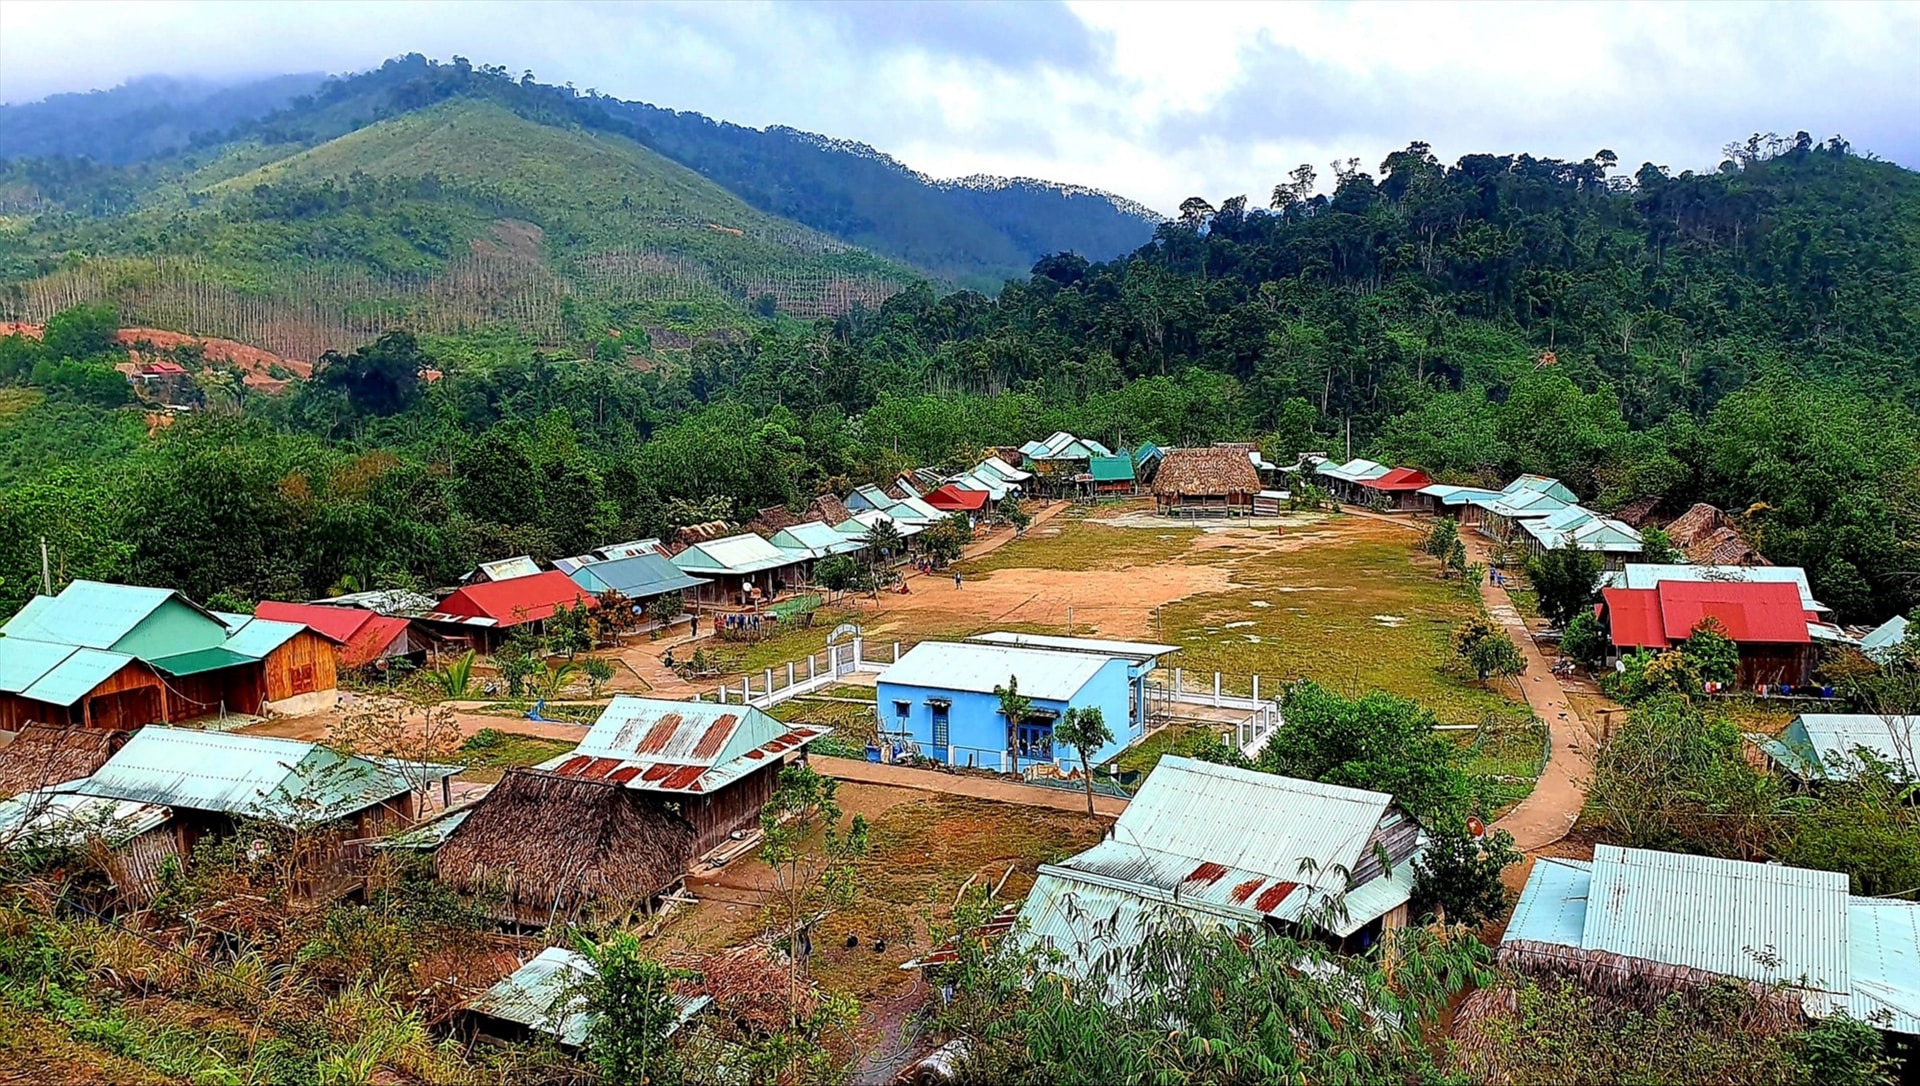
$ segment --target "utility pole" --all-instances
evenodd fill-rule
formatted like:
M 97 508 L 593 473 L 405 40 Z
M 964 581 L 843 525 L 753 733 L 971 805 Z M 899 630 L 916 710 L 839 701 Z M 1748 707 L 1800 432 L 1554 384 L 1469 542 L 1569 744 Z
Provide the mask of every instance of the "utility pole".
M 43 535 L 40 539 L 40 548 L 42 563 L 43 593 L 49 596 L 53 594 L 51 584 L 49 551 L 46 539 Z

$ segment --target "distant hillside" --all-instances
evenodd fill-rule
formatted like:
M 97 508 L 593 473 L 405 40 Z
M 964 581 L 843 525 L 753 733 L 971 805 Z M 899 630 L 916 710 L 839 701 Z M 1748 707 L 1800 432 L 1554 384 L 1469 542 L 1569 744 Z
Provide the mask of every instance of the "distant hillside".
M 624 136 L 562 123 L 537 123 L 484 96 L 457 96 L 385 119 L 302 150 L 298 143 L 230 145 L 211 163 L 178 160 L 159 170 L 134 211 L 120 215 L 45 214 L 23 237 L 0 244 L 7 265 L 38 274 L 10 290 L 11 315 L 36 320 L 78 301 L 113 300 L 128 320 L 194 333 L 230 336 L 296 359 L 363 342 L 391 325 L 443 333 L 500 324 L 555 342 L 590 340 L 608 327 L 727 323 L 750 308 L 804 317 L 841 312 L 855 302 L 876 305 L 916 273 L 810 229 L 761 213 L 716 185 Z
M 0 158 L 68 156 L 119 166 L 173 153 L 196 143 L 218 142 L 237 124 L 254 121 L 319 88 L 325 76 L 307 72 L 238 83 L 225 83 L 160 76 L 141 77 L 109 90 L 56 95 L 34 103 L 0 105 Z
M 55 206 L 96 214 L 123 209 L 141 186 L 163 183 L 168 164 L 148 161 L 191 145 L 206 155 L 242 147 L 236 159 L 249 168 L 281 157 L 259 149 L 307 148 L 455 97 L 482 97 L 531 122 L 626 137 L 651 148 L 735 194 L 749 206 L 905 263 L 952 284 L 992 291 L 1008 278 L 1023 279 L 1038 258 L 1068 250 L 1096 260 L 1119 256 L 1148 241 L 1160 217 L 1138 204 L 1097 191 L 1029 179 L 976 178 L 937 182 L 869 146 L 781 127 L 756 130 L 641 103 L 577 94 L 574 90 L 510 78 L 505 68 L 434 62 L 412 53 L 371 71 L 319 83 L 312 77 L 284 77 L 225 89 L 194 104 L 187 83 L 145 80 L 111 91 L 4 108 L 6 125 L 23 131 L 0 138 L 0 157 L 87 156 L 108 165 L 147 161 L 137 179 L 42 163 L 32 164 L 33 179 L 0 190 L 0 214 L 9 208 Z M 144 147 L 131 136 L 130 104 L 147 83 L 166 86 L 167 131 Z

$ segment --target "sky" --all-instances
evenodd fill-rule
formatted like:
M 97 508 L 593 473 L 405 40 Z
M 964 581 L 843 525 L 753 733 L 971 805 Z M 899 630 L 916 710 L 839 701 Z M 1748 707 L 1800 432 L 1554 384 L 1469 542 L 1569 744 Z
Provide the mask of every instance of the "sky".
M 937 178 L 982 174 L 1036 177 L 1108 190 L 1171 213 L 1185 197 L 1247 195 L 1258 206 L 1296 164 L 1313 164 L 1326 188 L 1333 160 L 1357 157 L 1370 173 L 1387 153 L 1423 139 L 1445 163 L 1478 151 L 1580 159 L 1609 148 L 1629 171 L 1646 160 L 1674 169 L 1713 169 L 1725 143 L 1758 132 L 1842 134 L 1856 150 L 1920 168 L 1920 4 L 1287 3 L 883 2 L 752 3 L 450 2 L 100 2 L 79 4 L 0 0 L 0 102 L 106 87 L 149 73 L 226 80 L 287 72 L 364 70 L 405 51 L 534 71 L 537 78 L 755 126 L 780 124 L 868 143 Z

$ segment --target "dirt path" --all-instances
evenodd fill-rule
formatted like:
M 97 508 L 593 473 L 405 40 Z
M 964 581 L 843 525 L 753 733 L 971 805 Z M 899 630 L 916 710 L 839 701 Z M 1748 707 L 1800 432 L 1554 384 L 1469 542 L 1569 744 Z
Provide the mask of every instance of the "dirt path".
M 484 728 L 492 728 L 500 731 L 577 742 L 587 733 L 587 725 L 532 721 L 522 717 L 475 713 L 455 710 L 454 723 L 462 737 L 469 737 Z M 343 710 L 337 707 L 319 712 L 297 716 L 276 718 L 241 729 L 246 734 L 317 741 L 326 739 L 332 725 L 343 717 Z
M 816 769 L 840 780 L 952 794 L 1027 806 L 1037 806 L 1085 813 L 1085 794 L 1002 780 L 815 755 L 808 758 Z M 1125 809 L 1126 801 L 1113 797 L 1095 796 L 1095 810 L 1102 815 L 1115 818 Z

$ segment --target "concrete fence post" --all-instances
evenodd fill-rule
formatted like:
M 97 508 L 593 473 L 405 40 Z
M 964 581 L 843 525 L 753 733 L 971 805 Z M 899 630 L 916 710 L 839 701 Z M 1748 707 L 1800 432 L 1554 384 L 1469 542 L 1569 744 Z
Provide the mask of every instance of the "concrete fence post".
M 1213 676 L 1213 707 L 1219 708 L 1221 701 L 1221 675 L 1217 670 Z
M 898 664 L 900 656 L 900 643 L 897 641 L 893 643 L 892 650 L 893 662 Z
M 727 703 L 727 689 L 723 683 L 718 687 L 718 703 L 723 705 Z
M 764 693 L 770 696 L 773 691 L 773 671 L 771 667 L 767 667 L 764 673 Z
M 787 687 L 790 689 L 795 685 L 795 664 L 789 660 L 786 666 Z
M 813 680 L 816 676 L 815 655 L 810 653 L 807 659 L 808 665 L 808 677 L 809 681 Z
M 857 671 L 863 669 L 863 658 L 864 638 L 860 637 L 855 637 L 852 642 L 853 646 L 853 669 Z
M 1172 699 L 1178 701 L 1183 690 L 1182 671 L 1181 667 L 1176 667 L 1173 672 Z
M 1256 674 L 1252 676 L 1252 699 L 1257 704 L 1260 700 L 1260 677 Z

